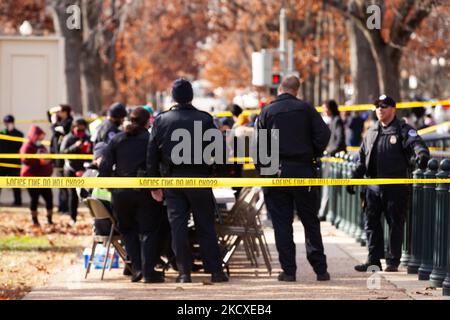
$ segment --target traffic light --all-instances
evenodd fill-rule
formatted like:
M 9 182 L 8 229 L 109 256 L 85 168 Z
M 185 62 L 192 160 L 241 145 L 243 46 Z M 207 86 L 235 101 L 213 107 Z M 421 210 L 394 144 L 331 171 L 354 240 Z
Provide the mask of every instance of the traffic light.
M 275 86 L 279 86 L 281 83 L 281 75 L 279 74 L 272 74 L 272 85 Z
M 272 84 L 270 87 L 270 95 L 273 96 L 277 96 L 278 92 L 278 88 L 281 83 L 282 79 L 281 75 L 277 73 L 273 73 L 275 74 L 272 74 Z

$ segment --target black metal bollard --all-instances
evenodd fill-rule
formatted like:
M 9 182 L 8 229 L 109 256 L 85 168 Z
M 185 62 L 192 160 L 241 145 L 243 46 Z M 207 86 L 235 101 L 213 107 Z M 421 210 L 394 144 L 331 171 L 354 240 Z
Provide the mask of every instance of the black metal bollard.
M 442 284 L 446 276 L 447 256 L 447 248 L 449 245 L 449 234 L 448 225 L 450 206 L 449 184 L 439 183 L 436 189 L 436 199 L 435 222 L 434 234 L 433 269 L 430 275 L 430 283 L 432 287 L 442 287 Z M 440 170 L 436 176 L 439 179 L 447 179 L 450 173 L 450 160 L 445 159 L 440 162 Z
M 434 221 L 436 204 L 436 184 L 430 184 L 424 184 L 424 192 L 423 205 L 422 209 L 423 213 L 422 246 L 422 255 L 421 264 L 418 271 L 418 280 L 428 280 L 433 268 L 434 225 Z M 424 179 L 432 179 L 436 178 L 436 175 L 439 164 L 436 159 L 431 159 L 428 163 L 428 169 L 424 174 Z
M 350 212 L 351 209 L 349 203 L 350 205 L 351 198 L 350 200 L 351 195 L 347 192 L 346 191 L 346 186 L 342 186 L 342 193 L 343 197 L 342 206 L 342 214 L 343 218 L 342 225 L 341 229 L 346 233 L 349 234 L 349 230 Z M 344 154 L 343 159 L 344 159 L 343 168 L 342 175 L 343 173 L 343 178 L 346 179 L 351 175 L 350 171 L 350 167 L 349 154 Z
M 336 190 L 337 192 L 336 186 L 329 186 L 329 203 L 327 216 L 327 220 L 333 225 L 335 225 L 336 213 L 337 208 L 336 203 Z M 336 178 L 337 162 L 333 161 L 329 163 L 330 167 L 330 178 Z M 335 158 L 333 157 L 333 159 L 337 159 Z
M 412 212 L 411 208 L 411 204 L 412 203 L 408 203 L 409 207 L 407 211 L 407 215 L 406 217 L 404 231 L 403 244 L 401 260 L 400 261 L 401 265 L 407 267 L 411 256 L 411 216 Z M 411 202 L 411 198 L 410 201 Z
M 365 231 L 365 223 L 366 219 L 365 204 L 363 207 L 363 201 L 366 202 L 365 196 L 366 194 L 367 187 L 363 186 L 359 186 L 359 190 L 360 200 L 358 211 L 359 225 L 361 235 L 360 239 L 360 243 L 362 247 L 366 246 L 367 242 L 367 235 Z
M 349 233 L 352 238 L 358 239 L 358 229 L 359 231 L 357 215 L 358 216 L 359 191 L 359 186 L 355 186 L 355 189 L 356 195 L 350 196 L 351 223 Z M 351 175 L 354 169 L 356 168 L 355 157 L 354 155 L 350 155 L 349 158 L 349 178 L 351 178 Z
M 364 233 L 363 222 L 363 215 L 360 213 L 362 212 L 360 195 L 362 191 L 362 187 L 360 186 L 356 186 L 355 189 L 356 194 L 354 198 L 354 207 L 353 209 L 355 213 L 355 231 L 354 235 L 355 239 L 359 244 L 363 241 L 362 237 Z
M 410 194 L 410 198 L 409 196 L 408 201 L 406 204 L 408 206 L 407 209 L 404 229 L 403 246 L 402 251 L 402 255 L 400 260 L 400 264 L 403 266 L 407 267 L 408 265 L 409 260 L 411 256 L 411 222 L 412 216 L 411 218 L 412 212 L 412 189 L 408 186 Z
M 447 257 L 446 270 L 447 272 L 445 280 L 444 280 L 442 285 L 443 289 L 443 295 L 446 296 L 450 296 L 450 246 L 448 242 L 448 240 L 446 246 L 447 253 Z M 447 239 L 450 239 L 450 234 L 449 236 L 450 230 L 450 210 L 446 210 L 446 217 L 447 221 L 446 225 Z M 450 193 L 448 196 L 450 201 Z M 449 188 L 449 193 L 450 191 L 450 186 Z M 447 177 L 450 178 L 450 175 Z
M 421 263 L 422 250 L 421 246 L 422 233 L 423 195 L 423 184 L 413 184 L 412 206 L 411 209 L 411 234 L 410 253 L 410 257 L 408 262 L 407 271 L 408 274 L 417 274 Z M 413 172 L 413 179 L 423 179 L 424 175 L 424 170 L 418 169 Z
M 339 229 L 343 226 L 341 224 L 342 218 L 342 212 L 343 190 L 342 186 L 336 186 L 336 204 L 335 223 L 335 227 Z M 340 160 L 336 163 L 336 178 L 340 179 L 344 176 L 342 175 L 343 169 L 343 152 L 341 152 L 335 156 Z

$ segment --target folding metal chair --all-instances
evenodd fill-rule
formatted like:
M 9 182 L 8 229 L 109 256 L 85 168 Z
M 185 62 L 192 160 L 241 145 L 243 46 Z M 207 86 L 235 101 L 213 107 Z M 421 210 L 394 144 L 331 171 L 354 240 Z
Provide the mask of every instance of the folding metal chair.
M 106 267 L 109 257 L 110 246 L 112 245 L 114 250 L 116 251 L 125 264 L 125 268 L 128 268 L 132 273 L 131 262 L 127 260 L 127 254 L 122 244 L 123 242 L 122 237 L 117 227 L 117 223 L 115 219 L 100 200 L 93 198 L 86 198 L 83 202 L 85 203 L 95 221 L 109 221 L 111 225 L 108 235 L 97 235 L 95 230 L 94 232 L 92 249 L 85 276 L 86 279 L 90 269 L 95 253 L 96 246 L 99 244 L 103 244 L 107 248 L 103 265 L 101 280 L 103 280 Z M 112 258 L 109 265 L 111 270 Z
M 259 256 L 258 245 L 264 259 L 267 269 L 270 275 L 272 268 L 270 262 L 271 258 L 269 250 L 259 218 L 259 214 L 264 204 L 264 200 L 258 188 L 249 188 L 249 190 L 245 190 L 244 194 L 240 197 L 231 211 L 229 218 L 225 220 L 226 224 L 217 226 L 217 230 L 222 240 L 221 244 L 225 252 L 223 262 L 229 274 L 229 263 L 238 246 L 242 241 L 247 257 L 252 265 L 258 266 L 257 256 Z

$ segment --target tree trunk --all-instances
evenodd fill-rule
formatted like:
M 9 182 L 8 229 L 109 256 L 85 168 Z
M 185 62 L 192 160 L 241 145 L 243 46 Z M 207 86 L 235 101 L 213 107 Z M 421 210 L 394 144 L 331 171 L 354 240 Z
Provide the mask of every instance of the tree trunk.
M 111 15 L 112 22 L 107 25 L 103 33 L 104 42 L 106 46 L 104 53 L 104 61 L 102 69 L 102 75 L 103 81 L 108 81 L 110 84 L 110 88 L 112 92 L 111 96 L 116 96 L 118 89 L 118 87 L 115 76 L 114 62 L 116 61 L 116 45 L 118 37 L 120 21 L 120 17 L 117 11 L 118 11 L 116 0 L 112 0 L 110 5 Z
M 88 110 L 90 111 L 99 112 L 102 108 L 102 79 L 101 74 L 102 76 L 101 60 L 97 52 L 93 52 L 84 49 L 82 55 L 82 71 L 83 103 L 85 107 L 84 112 L 85 114 Z
M 99 41 L 100 32 L 98 32 L 99 22 L 102 6 L 102 0 L 82 0 L 83 26 L 83 40 L 84 40 L 81 57 L 82 69 L 83 103 L 85 108 L 83 111 L 88 111 L 88 109 L 92 111 L 97 112 L 102 109 L 102 61 L 99 52 L 100 39 Z
M 391 47 L 387 45 L 383 45 L 383 46 L 376 48 L 377 54 L 375 57 L 378 73 L 378 80 L 380 88 L 381 93 L 387 95 L 391 97 L 395 100 L 399 102 L 401 98 L 400 89 L 400 70 L 401 50 Z
M 362 31 L 351 21 L 347 21 L 347 32 L 349 37 L 350 51 L 350 66 L 353 86 L 354 88 L 353 102 L 357 104 L 372 103 L 380 94 L 377 67 L 373 57 L 370 45 Z
M 72 30 L 68 29 L 67 24 L 67 20 L 69 16 L 66 12 L 67 7 L 74 4 L 78 4 L 78 1 L 70 0 L 55 0 L 48 2 L 48 4 L 52 10 L 55 29 L 65 40 L 65 70 L 67 97 L 67 102 L 72 108 L 73 112 L 81 113 L 83 109 L 82 107 L 80 73 L 80 57 L 82 45 L 82 34 L 81 30 L 74 29 Z
M 336 92 L 337 81 L 336 80 L 336 71 L 335 52 L 334 47 L 335 49 L 335 24 L 334 20 L 333 20 L 328 17 L 329 29 L 329 52 L 330 54 L 328 62 L 328 92 L 327 99 L 329 100 L 333 99 L 342 102 L 336 99 L 338 99 Z
M 322 66 L 322 54 L 321 50 L 320 43 L 322 32 L 322 11 L 319 11 L 317 18 L 316 24 L 315 37 L 315 57 L 317 58 L 316 63 L 318 67 L 318 71 L 315 75 L 314 88 L 314 96 L 312 97 L 315 105 L 321 104 L 321 88 Z

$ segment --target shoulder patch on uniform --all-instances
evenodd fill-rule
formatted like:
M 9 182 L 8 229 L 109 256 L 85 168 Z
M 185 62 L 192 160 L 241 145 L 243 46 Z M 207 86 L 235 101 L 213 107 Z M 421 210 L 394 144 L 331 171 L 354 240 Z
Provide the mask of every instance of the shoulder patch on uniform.
M 412 129 L 411 128 L 408 132 L 408 134 L 410 137 L 414 137 L 418 136 L 418 134 L 416 130 Z
M 108 140 L 112 140 L 116 134 L 116 133 L 112 131 L 108 133 Z

